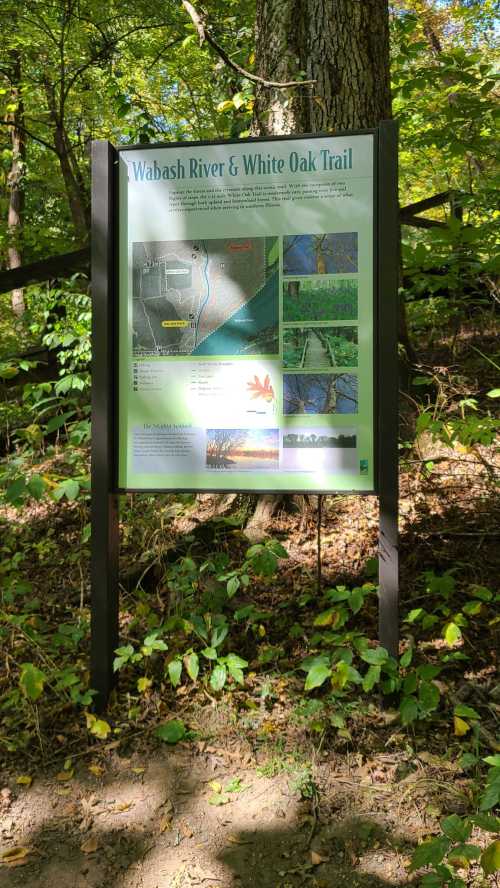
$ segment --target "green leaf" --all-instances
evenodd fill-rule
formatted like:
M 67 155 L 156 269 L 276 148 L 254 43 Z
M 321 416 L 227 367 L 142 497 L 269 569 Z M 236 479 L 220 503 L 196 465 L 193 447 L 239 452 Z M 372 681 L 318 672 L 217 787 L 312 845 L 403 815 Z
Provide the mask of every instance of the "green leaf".
M 465 862 L 469 862 L 478 859 L 481 854 L 481 848 L 472 844 L 459 843 L 449 852 L 448 861 L 454 865 L 463 866 Z
M 227 665 L 230 669 L 231 667 L 243 669 L 249 666 L 248 661 L 240 657 L 234 653 L 229 653 L 225 659 Z
M 19 683 L 21 690 L 28 699 L 35 701 L 39 699 L 43 692 L 46 679 L 46 675 L 32 663 L 23 663 L 21 669 Z
M 454 715 L 463 718 L 480 719 L 480 715 L 476 710 L 471 707 L 464 704 L 457 704 L 454 708 Z
M 213 647 L 207 647 L 201 651 L 201 654 L 206 658 L 210 660 L 216 660 L 217 658 L 217 652 L 215 648 Z
M 224 686 L 226 682 L 227 678 L 227 672 L 226 668 L 223 664 L 219 664 L 214 667 L 210 679 L 210 685 L 214 691 L 220 691 Z
M 107 721 L 103 719 L 95 718 L 88 725 L 90 732 L 99 739 L 104 740 L 107 738 L 111 731 L 111 726 Z
M 235 595 L 237 591 L 240 586 L 240 580 L 237 576 L 233 576 L 228 580 L 227 585 L 227 594 L 230 599 Z
M 76 480 L 69 478 L 57 485 L 53 492 L 53 496 L 57 501 L 61 500 L 65 496 L 70 501 L 74 500 L 77 497 L 80 490 L 80 485 Z
M 308 671 L 305 683 L 305 690 L 308 691 L 320 686 L 332 675 L 332 671 L 325 663 L 323 659 L 317 659 L 310 667 Z
M 20 500 L 26 491 L 26 480 L 24 476 L 21 476 L 14 481 L 6 488 L 5 498 L 9 503 L 14 504 Z
M 251 560 L 253 569 L 257 575 L 266 576 L 272 576 L 276 571 L 278 564 L 278 559 L 270 549 L 261 547 L 259 552 L 252 556 Z
M 315 626 L 322 627 L 330 625 L 334 622 L 337 613 L 337 609 L 332 607 L 318 614 L 314 621 L 313 625 Z
M 472 830 L 472 826 L 469 821 L 460 817 L 456 814 L 452 814 L 441 821 L 441 828 L 443 833 L 454 842 L 458 842 L 462 843 L 467 841 L 471 834 Z
M 167 666 L 168 673 L 171 683 L 175 689 L 180 683 L 182 668 L 182 661 L 178 659 L 174 659 L 169 662 Z
M 230 798 L 228 795 L 220 793 L 213 793 L 208 799 L 208 804 L 215 806 L 220 806 L 230 803 Z
M 45 431 L 48 434 L 62 427 L 71 416 L 75 414 L 75 410 L 71 410 L 61 415 L 54 416 L 48 421 L 46 426 Z
M 234 666 L 228 666 L 228 671 L 231 676 L 239 685 L 244 686 L 244 675 L 243 670 L 239 668 Z
M 232 101 L 234 106 L 238 111 L 246 102 L 247 101 L 243 93 L 238 92 L 233 96 Z
M 381 667 L 377 665 L 370 665 L 368 670 L 363 679 L 363 690 L 366 692 L 370 691 L 379 680 L 380 679 Z
M 488 785 L 480 798 L 479 811 L 484 812 L 490 810 L 500 803 L 500 782 L 493 782 Z
M 416 848 L 413 854 L 409 870 L 411 872 L 424 866 L 429 865 L 435 866 L 441 863 L 447 852 L 451 844 L 450 840 L 445 835 L 440 837 L 430 840 L 424 842 Z
M 330 601 L 335 602 L 348 601 L 351 596 L 351 592 L 346 588 L 342 586 L 339 586 L 334 589 L 326 590 L 325 597 Z
M 500 398 L 500 388 L 496 388 L 491 390 L 486 393 L 488 397 L 493 399 Z
M 490 844 L 481 855 L 481 865 L 486 875 L 492 875 L 500 870 L 500 840 L 496 840 Z
M 389 655 L 387 651 L 384 647 L 380 646 L 372 649 L 368 648 L 360 652 L 361 659 L 370 664 L 380 666 L 387 662 Z
M 129 644 L 118 648 L 114 651 L 118 656 L 114 658 L 113 665 L 113 671 L 117 671 L 125 664 L 129 661 L 134 653 L 133 645 Z
M 47 485 L 43 477 L 35 474 L 36 475 L 32 475 L 27 485 L 27 488 L 29 492 L 36 500 L 40 500 L 42 497 Z
M 448 645 L 452 645 L 458 642 L 462 637 L 462 633 L 460 628 L 455 622 L 451 621 L 444 628 L 443 633 L 443 637 Z
M 422 710 L 426 713 L 434 711 L 438 707 L 440 699 L 440 692 L 436 685 L 430 682 L 421 682 L 418 693 L 419 703 Z
M 212 633 L 211 640 L 211 647 L 216 648 L 220 646 L 225 639 L 228 634 L 229 630 L 228 625 L 224 623 L 215 627 Z
M 413 647 L 410 646 L 403 654 L 400 659 L 400 666 L 403 668 L 408 668 L 412 662 L 413 656 Z
M 493 594 L 491 590 L 486 587 L 474 584 L 470 586 L 470 591 L 473 596 L 482 600 L 483 601 L 488 602 L 493 599 Z
M 156 736 L 161 740 L 170 744 L 174 744 L 180 741 L 186 734 L 186 730 L 183 722 L 177 719 L 173 719 L 168 722 L 157 727 L 156 732 Z
M 364 594 L 362 588 L 354 588 L 349 600 L 349 605 L 354 615 L 361 610 L 364 600 Z
M 412 696 L 403 698 L 401 702 L 399 709 L 402 724 L 406 726 L 417 719 L 418 715 L 418 706 L 416 698 Z
M 199 656 L 194 652 L 186 656 L 185 661 L 186 670 L 188 674 L 192 681 L 196 681 L 199 673 Z
M 500 833 L 500 818 L 496 816 L 484 813 L 472 816 L 471 821 L 482 829 L 489 832 L 496 833 Z
M 488 756 L 482 759 L 489 765 L 495 768 L 500 767 L 500 754 L 495 754 L 497 755 Z M 477 719 L 478 718 L 480 717 L 476 715 Z
M 279 541 L 275 540 L 272 540 L 267 543 L 267 548 L 271 550 L 277 557 L 282 558 L 288 558 L 289 556 L 287 551 Z

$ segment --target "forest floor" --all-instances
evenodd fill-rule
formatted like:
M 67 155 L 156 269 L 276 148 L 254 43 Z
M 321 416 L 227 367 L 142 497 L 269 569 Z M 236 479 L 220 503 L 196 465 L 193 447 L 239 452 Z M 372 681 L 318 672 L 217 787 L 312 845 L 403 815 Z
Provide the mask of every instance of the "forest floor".
M 0 518 L 5 534 L 4 566 L 18 551 L 30 606 L 9 600 L 1 605 L 10 618 L 0 638 L 5 666 L 0 715 L 0 885 L 4 888 L 279 888 L 395 888 L 419 884 L 419 874 L 408 872 L 412 853 L 422 838 L 439 834 L 439 821 L 453 813 L 463 815 L 474 808 L 481 757 L 496 753 L 500 697 L 496 667 L 499 625 L 492 599 L 484 596 L 455 641 L 446 640 L 446 622 L 470 600 L 473 589 L 497 591 L 499 503 L 494 486 L 499 457 L 492 446 L 448 447 L 425 434 L 402 450 L 401 494 L 402 652 L 414 646 L 421 663 L 438 664 L 440 704 L 424 719 L 402 725 L 397 701 L 353 688 L 349 696 L 330 699 L 321 687 L 305 694 L 302 661 L 322 646 L 314 634 L 324 590 L 341 585 L 359 587 L 373 579 L 378 517 L 375 497 L 325 497 L 322 528 L 322 594 L 316 592 L 316 513 L 280 512 L 268 530 L 289 552 L 272 577 L 256 577 L 231 600 L 231 647 L 250 663 L 243 687 L 234 682 L 216 693 L 206 681 L 184 681 L 174 688 L 152 668 L 150 685 L 137 694 L 137 672 L 128 667 L 119 673 L 119 688 L 108 710 L 105 737 L 92 736 L 81 709 L 51 690 L 34 703 L 11 695 L 19 665 L 32 660 L 47 670 L 59 659 L 86 667 L 88 652 L 88 546 L 81 539 L 88 516 L 85 504 L 43 501 L 22 510 L 2 506 Z M 132 497 L 123 500 L 121 636 L 134 643 L 151 624 L 151 615 L 179 612 L 179 597 L 218 595 L 217 583 L 199 567 L 217 552 L 229 553 L 232 565 L 243 562 L 248 546 L 241 531 L 245 507 L 232 518 L 202 515 L 193 497 Z M 353 623 L 374 645 L 377 632 L 377 603 L 374 595 Z M 156 737 L 157 725 L 172 717 L 182 719 L 188 733 L 174 746 Z M 482 888 L 499 884 L 473 861 L 459 872 L 468 886 Z M 457 732 L 452 710 L 457 701 L 475 707 L 482 719 Z M 401 439 L 413 442 L 415 415 L 405 398 Z M 425 630 L 408 616 L 422 604 L 435 618 Z M 257 610 L 255 621 L 237 622 L 234 612 L 252 604 Z M 48 638 L 72 635 L 69 627 L 81 627 L 72 641 L 50 649 Z M 475 826 L 471 841 L 484 848 L 488 835 Z M 64 470 L 64 452 L 51 457 Z M 168 636 L 169 653 L 182 645 Z

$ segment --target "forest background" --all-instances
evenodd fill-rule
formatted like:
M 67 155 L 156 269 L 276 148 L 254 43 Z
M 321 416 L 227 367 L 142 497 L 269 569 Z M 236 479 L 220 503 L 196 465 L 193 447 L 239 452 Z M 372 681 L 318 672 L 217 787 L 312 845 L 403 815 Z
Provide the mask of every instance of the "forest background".
M 121 840 L 111 812 L 107 834 L 89 812 L 89 796 L 115 791 L 124 762 L 147 789 L 151 762 L 172 768 L 173 749 L 195 773 L 197 760 L 234 761 L 230 781 L 209 781 L 209 805 L 259 807 L 255 780 L 266 782 L 269 797 L 283 785 L 293 808 L 279 853 L 275 842 L 261 844 L 261 885 L 330 885 L 340 874 L 348 885 L 493 886 L 500 863 L 499 820 L 493 813 L 500 800 L 498 645 L 498 433 L 499 357 L 494 338 L 498 308 L 496 125 L 498 118 L 498 5 L 492 0 L 398 0 L 390 5 L 392 108 L 400 124 L 401 286 L 400 290 L 402 643 L 398 663 L 376 644 L 376 500 L 328 496 L 320 521 L 315 502 L 286 504 L 272 519 L 265 535 L 250 546 L 244 532 L 254 505 L 249 499 L 182 496 L 123 496 L 121 504 L 121 645 L 115 653 L 119 685 L 106 716 L 93 713 L 88 670 L 89 626 L 89 379 L 91 301 L 87 284 L 91 140 L 125 143 L 244 137 L 255 131 L 255 69 L 255 5 L 245 0 L 207 1 L 203 8 L 212 41 L 202 43 L 187 4 L 165 3 L 158 11 L 142 0 L 100 2 L 4 2 L 0 9 L 0 261 L 3 269 L 29 268 L 0 298 L 0 547 L 1 608 L 0 759 L 3 767 L 0 866 L 17 885 L 17 867 L 37 885 L 50 881 L 51 835 L 60 828 L 59 880 L 68 853 L 83 884 L 136 885 L 110 854 L 103 863 L 98 849 L 117 849 Z M 171 885 L 202 884 L 172 849 L 183 842 L 202 868 L 174 801 L 151 831 L 155 854 L 170 835 Z M 220 865 L 212 884 L 229 885 L 227 867 L 244 879 L 246 838 L 228 838 L 220 821 L 213 822 L 207 848 Z M 34 815 L 47 801 L 76 804 L 67 829 Z M 206 818 L 207 795 L 193 790 L 192 824 Z M 224 834 L 240 857 L 217 855 L 211 840 Z M 146 846 L 131 839 L 130 865 L 145 866 Z M 293 105 L 294 88 L 277 91 L 283 114 Z M 365 805 L 367 785 L 379 800 L 376 818 Z M 322 535 L 322 583 L 318 589 L 316 546 Z M 30 284 L 36 262 L 42 262 L 47 281 Z M 291 867 L 292 847 L 303 855 Z

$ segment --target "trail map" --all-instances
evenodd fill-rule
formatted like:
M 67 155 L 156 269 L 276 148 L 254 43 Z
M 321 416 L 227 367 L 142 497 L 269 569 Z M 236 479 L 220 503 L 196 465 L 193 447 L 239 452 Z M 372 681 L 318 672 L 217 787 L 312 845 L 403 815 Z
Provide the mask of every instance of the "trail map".
M 148 356 L 274 354 L 278 353 L 278 239 L 273 237 L 208 239 L 162 242 L 133 243 L 133 352 L 135 357 Z

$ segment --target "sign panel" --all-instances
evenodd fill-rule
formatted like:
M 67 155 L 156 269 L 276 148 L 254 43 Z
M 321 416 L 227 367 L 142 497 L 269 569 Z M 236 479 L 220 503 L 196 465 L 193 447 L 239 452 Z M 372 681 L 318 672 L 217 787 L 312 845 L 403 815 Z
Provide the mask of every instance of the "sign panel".
M 126 490 L 375 491 L 374 420 L 374 232 L 375 134 L 294 138 L 124 149 L 119 152 L 119 207 L 118 488 Z

